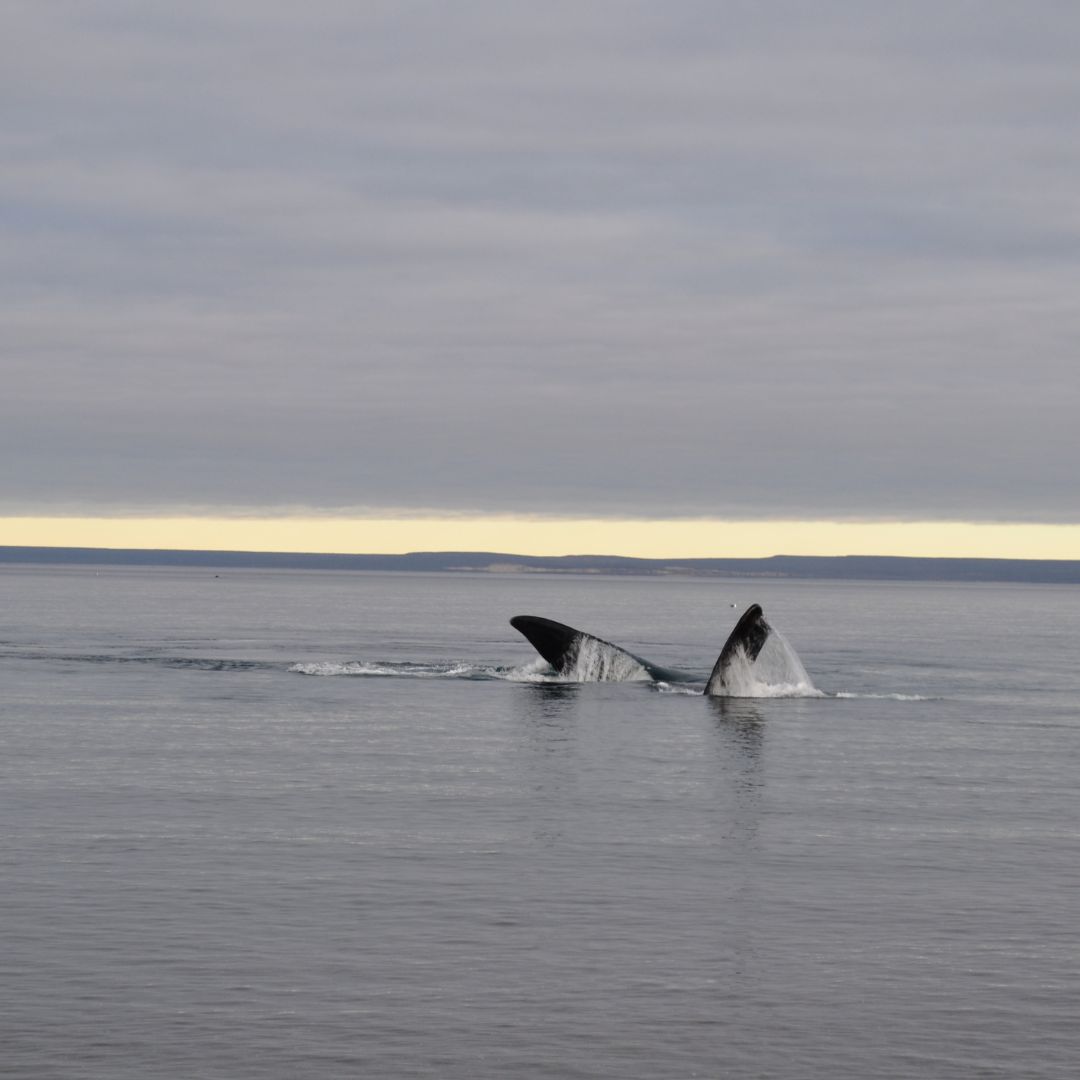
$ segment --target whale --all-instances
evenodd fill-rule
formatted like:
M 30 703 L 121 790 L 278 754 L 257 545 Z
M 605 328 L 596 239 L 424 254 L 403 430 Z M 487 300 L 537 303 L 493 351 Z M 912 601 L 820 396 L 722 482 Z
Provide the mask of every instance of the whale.
M 701 676 L 656 664 L 604 639 L 550 619 L 531 615 L 517 615 L 510 619 L 510 625 L 522 634 L 557 673 L 568 677 L 581 676 L 581 659 L 588 654 L 594 661 L 588 669 L 591 680 L 599 681 L 631 677 L 646 677 L 658 682 L 672 683 L 701 682 Z M 729 686 L 733 666 L 739 659 L 754 663 L 772 632 L 760 605 L 753 604 L 743 613 L 725 642 L 706 682 L 705 694 L 722 695 Z

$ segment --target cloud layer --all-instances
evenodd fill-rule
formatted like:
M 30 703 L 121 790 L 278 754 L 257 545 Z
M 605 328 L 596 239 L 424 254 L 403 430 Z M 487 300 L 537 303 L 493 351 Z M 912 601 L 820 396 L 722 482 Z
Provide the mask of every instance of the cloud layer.
M 9 464 L 0 509 L 9 513 L 183 508 L 387 508 L 632 516 L 881 517 L 1078 522 L 1080 247 L 1080 9 L 1070 3 L 631 4 L 191 2 L 175 9 L 129 0 L 14 4 L 0 56 L 0 316 L 3 332 L 0 452 Z

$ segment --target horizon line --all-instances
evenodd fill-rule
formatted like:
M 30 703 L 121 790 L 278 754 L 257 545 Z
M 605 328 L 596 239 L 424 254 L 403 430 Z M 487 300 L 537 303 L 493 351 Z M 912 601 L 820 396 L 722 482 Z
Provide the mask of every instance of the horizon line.
M 665 565 L 715 563 L 758 563 L 776 560 L 811 561 L 871 560 L 876 561 L 996 563 L 1037 563 L 1080 564 L 1080 558 L 1047 558 L 952 555 L 899 555 L 868 552 L 821 555 L 786 552 L 749 556 L 638 556 L 604 552 L 570 552 L 562 554 L 536 554 L 488 549 L 419 549 L 401 552 L 360 551 L 320 551 L 272 549 L 144 547 L 44 544 L 0 544 L 0 562 L 8 561 L 3 557 L 9 553 L 63 552 L 80 553 L 107 553 L 116 555 L 221 556 L 253 557 L 258 559 L 291 558 L 306 559 L 349 560 L 429 558 L 458 556 L 524 560 L 542 562 L 604 560 Z
M 784 551 L 799 556 L 840 556 L 873 554 L 877 557 L 918 558 L 975 558 L 1074 561 L 1080 551 L 1080 524 L 926 521 L 767 519 L 756 520 L 530 517 L 522 515 L 452 515 L 402 516 L 400 510 L 396 516 L 220 516 L 183 514 L 112 516 L 0 516 L 0 537 L 6 546 L 178 551 L 233 551 L 329 554 L 436 552 L 515 552 L 532 557 L 562 557 L 574 552 L 605 551 L 612 557 L 670 559 L 672 550 L 685 552 L 677 558 L 770 558 Z

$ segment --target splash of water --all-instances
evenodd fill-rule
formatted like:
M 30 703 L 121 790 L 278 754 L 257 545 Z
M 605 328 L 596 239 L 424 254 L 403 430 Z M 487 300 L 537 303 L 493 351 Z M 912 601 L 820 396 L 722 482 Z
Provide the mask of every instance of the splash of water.
M 825 696 L 814 685 L 794 649 L 781 634 L 774 629 L 756 661 L 750 662 L 742 649 L 737 651 L 727 672 L 721 696 L 742 697 L 818 697 Z
M 563 677 L 566 681 L 579 682 L 618 681 L 641 681 L 650 679 L 649 673 L 634 657 L 619 649 L 592 637 L 583 636 L 578 638 L 571 662 L 563 668 Z
M 563 677 L 554 673 L 548 662 L 541 657 L 524 665 L 509 669 L 495 668 L 491 670 L 495 678 L 503 678 L 508 681 L 515 682 L 546 683 L 564 681 Z
M 649 673 L 633 656 L 616 647 L 587 635 L 579 637 L 562 671 L 554 671 L 545 659 L 541 658 L 527 665 L 506 671 L 501 669 L 495 671 L 495 676 L 518 682 L 565 683 L 642 681 L 651 681 Z
M 288 669 L 292 673 L 316 676 L 392 676 L 418 678 L 454 678 L 470 676 L 477 670 L 470 665 L 462 663 L 428 664 L 405 662 L 396 663 L 358 662 L 317 662 L 292 664 Z
M 929 696 L 917 694 L 891 693 L 866 693 L 841 691 L 831 695 L 837 699 L 868 700 L 888 700 L 908 702 L 917 702 L 939 700 Z

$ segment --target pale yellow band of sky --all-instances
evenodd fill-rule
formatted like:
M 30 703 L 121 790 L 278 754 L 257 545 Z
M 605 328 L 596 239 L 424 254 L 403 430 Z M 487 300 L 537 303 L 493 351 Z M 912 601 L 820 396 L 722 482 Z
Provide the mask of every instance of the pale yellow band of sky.
M 764 557 L 772 555 L 877 555 L 1051 559 L 1080 559 L 1080 525 L 911 521 L 894 522 L 665 520 L 537 518 L 507 516 L 339 517 L 322 516 L 254 517 L 155 516 L 139 517 L 0 517 L 0 545 L 360 553 L 400 553 L 410 551 L 488 551 L 533 555 L 598 554 L 661 558 L 720 557 Z

